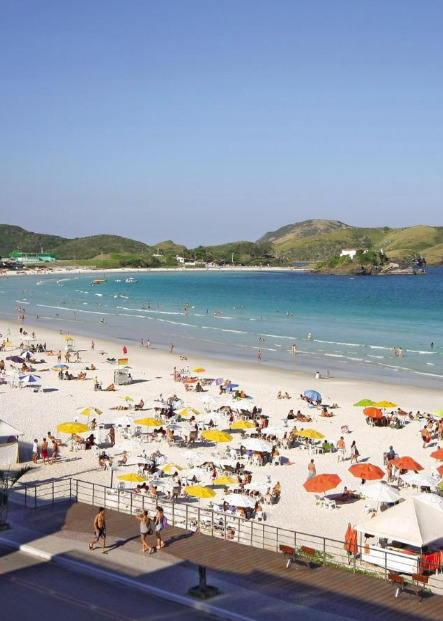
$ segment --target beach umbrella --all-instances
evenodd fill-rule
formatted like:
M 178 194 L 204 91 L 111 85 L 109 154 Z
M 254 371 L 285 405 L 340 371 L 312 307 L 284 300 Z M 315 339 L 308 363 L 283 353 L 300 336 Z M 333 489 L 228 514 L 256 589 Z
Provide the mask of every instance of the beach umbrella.
M 270 476 L 268 479 L 258 481 L 254 481 L 244 486 L 244 489 L 250 491 L 250 490 L 254 491 L 258 491 L 264 494 L 265 493 L 272 487 L 272 481 Z
M 354 404 L 355 407 L 365 407 L 374 405 L 375 402 L 369 399 L 363 399 Z
M 175 412 L 184 418 L 195 416 L 200 414 L 200 411 L 197 410 L 193 408 L 183 408 Z
M 19 376 L 19 380 L 22 384 L 23 385 L 35 385 L 40 383 L 40 376 L 31 374 L 27 375 L 25 375 Z
M 408 456 L 404 456 L 406 457 L 402 457 L 392 460 L 390 463 L 397 468 L 401 470 L 408 470 L 419 471 L 425 469 L 421 465 L 412 458 Z
M 357 531 L 353 528 L 349 522 L 345 536 L 344 548 L 348 554 L 353 556 L 357 555 L 358 551 Z
M 163 425 L 163 421 L 153 418 L 151 418 L 147 417 L 149 418 L 144 418 L 135 420 L 134 422 L 135 424 L 140 426 L 155 427 L 159 427 Z
M 166 473 L 169 473 L 183 470 L 183 468 L 174 463 L 168 463 L 161 466 L 159 466 L 159 471 L 160 470 Z
M 229 442 L 233 439 L 232 435 L 228 434 L 227 432 L 216 430 L 206 430 L 201 433 L 203 438 L 207 439 L 207 440 L 219 443 L 224 442 Z
M 443 475 L 443 465 L 438 467 L 437 466 L 437 471 L 442 477 Z
M 374 407 L 383 408 L 392 408 L 397 407 L 397 404 L 393 403 L 389 401 L 381 401 L 374 404 Z
M 363 414 L 366 416 L 373 419 L 379 419 L 383 417 L 383 412 L 378 408 L 374 406 L 364 407 Z
M 193 377 L 189 377 L 185 379 L 184 382 L 185 383 L 189 384 L 190 383 L 195 383 L 199 380 L 198 379 Z
M 66 422 L 58 425 L 57 430 L 62 433 L 71 434 L 77 434 L 85 432 L 89 430 L 88 426 L 84 424 L 76 422 Z
M 307 429 L 303 430 L 299 431 L 301 432 L 296 431 L 298 436 L 312 439 L 322 439 L 325 437 L 324 434 L 313 429 Z
M 443 461 L 443 449 L 439 449 L 430 454 L 431 457 L 439 461 Z
M 313 492 L 318 493 L 327 491 L 333 489 L 337 487 L 341 481 L 341 478 L 336 474 L 321 474 L 313 477 L 307 480 L 303 485 L 308 492 Z
M 252 411 L 255 406 L 251 399 L 241 398 L 233 402 L 231 407 L 237 409 L 241 409 L 249 411 Z
M 270 442 L 263 440 L 259 438 L 247 438 L 249 439 L 242 440 L 241 443 L 246 449 L 256 452 L 271 452 L 273 446 Z
M 232 477 L 231 477 L 224 475 L 217 478 L 213 481 L 213 485 L 219 485 L 228 486 L 236 484 L 238 485 L 238 480 Z
M 127 402 L 133 402 L 134 400 L 131 396 L 127 395 L 122 395 L 124 396 L 120 396 L 119 398 L 125 400 Z
M 419 473 L 411 472 L 407 472 L 406 474 L 400 475 L 400 479 L 409 484 L 414 485 L 420 487 L 435 487 L 438 485 L 439 481 L 434 478 L 430 476 Z
M 88 417 L 92 415 L 92 416 L 101 415 L 103 412 L 97 408 L 93 406 L 86 406 L 85 408 L 81 407 L 77 409 L 81 415 L 86 416 Z
M 314 390 L 306 390 L 303 395 L 314 401 L 320 402 L 322 398 L 320 393 Z
M 184 490 L 185 495 L 192 496 L 198 498 L 211 498 L 215 496 L 216 492 L 212 489 L 208 487 L 197 485 L 193 486 L 186 486 Z
M 239 387 L 239 384 L 234 383 L 230 383 L 225 386 L 224 385 L 224 390 L 231 391 L 236 388 Z
M 31 352 L 27 350 L 25 350 L 21 352 L 20 356 L 28 360 L 34 357 L 34 354 Z
M 349 471 L 352 475 L 363 480 L 377 480 L 382 479 L 385 475 L 382 469 L 377 466 L 370 463 L 361 463 L 350 466 Z
M 443 409 L 438 409 L 434 411 L 434 414 L 439 417 L 443 417 Z
M 247 495 L 243 494 L 230 493 L 223 497 L 223 503 L 227 503 L 231 506 L 242 508 L 255 508 L 256 500 Z
M 198 373 L 206 372 L 205 371 L 205 369 L 201 367 L 197 367 L 193 369 L 193 372 Z
M 248 429 L 252 429 L 256 427 L 255 424 L 249 421 L 239 420 L 237 420 L 229 426 L 231 430 L 232 429 L 243 429 L 241 430 Z
M 384 481 L 375 481 L 377 482 L 367 483 L 361 486 L 360 487 L 360 493 L 366 498 L 375 501 L 379 503 L 386 502 L 390 503 L 399 501 L 403 498 L 398 491 L 393 487 L 389 485 Z
M 127 474 L 123 474 L 118 476 L 118 479 L 122 481 L 132 482 L 136 483 L 145 481 L 148 480 L 144 476 L 134 473 L 129 473 Z
M 21 363 L 25 362 L 25 359 L 22 357 L 15 355 L 11 356 L 6 357 L 6 360 L 17 363 Z
M 52 370 L 57 371 L 63 370 L 67 370 L 69 367 L 69 366 L 63 363 L 59 364 L 58 364 L 52 367 Z

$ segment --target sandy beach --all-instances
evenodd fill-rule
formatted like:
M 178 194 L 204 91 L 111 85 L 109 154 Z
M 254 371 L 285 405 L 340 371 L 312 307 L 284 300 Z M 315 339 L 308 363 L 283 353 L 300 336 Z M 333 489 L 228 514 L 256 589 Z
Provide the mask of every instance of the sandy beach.
M 423 465 L 425 474 L 431 474 L 431 467 L 436 465 L 430 454 L 437 444 L 435 439 L 424 449 L 420 434 L 421 422 L 408 420 L 402 429 L 368 426 L 361 408 L 352 405 L 365 397 L 374 401 L 390 400 L 408 412 L 433 412 L 441 406 L 441 391 L 405 386 L 330 378 L 326 379 L 267 367 L 265 363 L 253 358 L 250 364 L 232 363 L 220 360 L 189 357 L 181 359 L 187 353 L 175 350 L 171 353 L 156 349 L 155 342 L 151 347 L 129 346 L 127 355 L 134 383 L 129 386 L 116 387 L 116 392 L 94 391 L 94 377 L 102 383 L 103 388 L 112 383 L 115 365 L 105 359 L 123 357 L 123 345 L 95 338 L 93 351 L 89 339 L 71 333 L 81 360 L 68 365 L 74 374 L 86 371 L 86 380 L 61 381 L 51 368 L 57 363 L 57 355 L 36 354 L 46 362 L 35 365 L 35 371 L 40 377 L 43 391 L 35 392 L 31 387 L 17 388 L 12 385 L 17 373 L 5 357 L 20 353 L 20 323 L 0 323 L 2 339 L 7 339 L 13 344 L 0 355 L 6 365 L 5 381 L 0 387 L 1 419 L 22 431 L 23 454 L 29 457 L 33 438 L 40 440 L 50 431 L 59 437 L 55 427 L 62 422 L 87 419 L 79 415 L 78 408 L 92 406 L 103 410 L 98 423 L 111 423 L 126 413 L 133 419 L 154 414 L 152 409 L 139 413 L 132 410 L 123 411 L 110 409 L 127 404 L 121 396 L 130 395 L 136 404 L 142 398 L 147 404 L 162 395 L 163 400 L 175 394 L 188 406 L 204 412 L 202 396 L 212 396 L 217 407 L 227 399 L 219 396 L 219 388 L 214 381 L 204 393 L 187 392 L 183 383 L 173 381 L 173 369 L 204 367 L 202 377 L 229 379 L 239 385 L 269 419 L 269 427 L 283 427 L 289 409 L 299 410 L 313 419 L 310 423 L 296 423 L 298 428 L 312 428 L 322 433 L 328 441 L 336 443 L 343 434 L 346 445 L 346 460 L 338 462 L 338 453 L 314 454 L 300 448 L 280 449 L 284 465 L 248 465 L 253 481 L 264 480 L 270 474 L 273 485 L 278 481 L 283 489 L 278 504 L 264 507 L 268 524 L 341 539 L 348 523 L 357 524 L 365 519 L 364 500 L 339 504 L 335 510 L 315 506 L 315 496 L 304 489 L 310 460 L 314 459 L 317 473 L 337 473 L 343 481 L 332 493 L 342 492 L 344 486 L 357 491 L 361 482 L 349 473 L 351 441 L 356 441 L 361 460 L 373 463 L 384 469 L 383 454 L 391 444 L 400 456 L 410 455 Z M 97 459 L 92 450 L 71 452 L 66 445 L 60 448 L 60 458 L 54 465 L 43 465 L 40 460 L 22 480 L 29 482 L 72 476 L 106 485 L 110 484 L 110 471 L 99 469 Z M 34 330 L 36 343 L 46 343 L 46 349 L 64 353 L 66 334 L 25 324 L 22 328 L 30 335 Z M 147 453 L 158 449 L 171 461 L 185 468 L 187 464 L 182 449 L 163 442 L 143 445 Z M 321 392 L 323 404 L 337 404 L 330 418 L 321 417 L 321 410 L 312 407 L 298 396 L 309 388 Z M 203 453 L 202 461 L 209 461 L 218 448 L 211 445 L 197 450 Z M 228 444 L 234 448 L 240 446 L 240 432 L 233 432 L 233 440 Z M 210 483 L 210 473 L 198 468 L 203 483 Z M 288 392 L 291 399 L 277 399 L 277 391 Z M 413 493 L 412 489 L 401 490 L 405 498 Z M 117 447 L 105 449 L 112 454 L 120 452 Z M 218 490 L 216 500 L 222 500 L 223 492 Z M 86 370 L 92 364 L 97 368 L 94 372 Z M 350 433 L 342 433 L 342 426 L 347 426 Z M 295 421 L 286 422 L 290 431 Z M 124 472 L 137 470 L 126 466 Z

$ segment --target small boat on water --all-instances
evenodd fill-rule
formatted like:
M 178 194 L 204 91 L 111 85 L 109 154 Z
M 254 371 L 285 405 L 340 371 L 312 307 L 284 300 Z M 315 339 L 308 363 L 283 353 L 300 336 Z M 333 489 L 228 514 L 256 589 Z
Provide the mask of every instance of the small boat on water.
M 136 283 L 137 281 L 138 280 L 132 277 L 128 277 L 130 278 L 126 278 L 125 282 L 128 283 Z
M 106 279 L 94 279 L 92 283 L 93 285 L 105 283 L 106 281 Z
M 123 281 L 120 279 L 116 279 L 115 278 L 114 282 L 118 283 Z

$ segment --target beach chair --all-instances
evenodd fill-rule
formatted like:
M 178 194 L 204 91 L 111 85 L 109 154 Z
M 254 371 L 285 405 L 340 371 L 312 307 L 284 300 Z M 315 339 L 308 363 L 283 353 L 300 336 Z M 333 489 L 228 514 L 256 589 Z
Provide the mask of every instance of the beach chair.
M 321 507 L 325 506 L 325 497 L 317 494 L 315 494 L 315 502 L 316 506 L 321 506 Z

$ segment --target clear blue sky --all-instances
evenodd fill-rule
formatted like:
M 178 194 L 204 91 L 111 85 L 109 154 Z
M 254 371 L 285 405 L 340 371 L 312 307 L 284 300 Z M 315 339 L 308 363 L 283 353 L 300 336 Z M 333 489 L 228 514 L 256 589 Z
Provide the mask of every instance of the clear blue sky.
M 169 238 L 188 247 L 252 239 L 281 226 L 311 218 L 337 219 L 356 226 L 410 226 L 416 224 L 442 225 L 443 155 L 443 0 L 90 0 L 2 0 L 0 14 L 0 223 L 16 224 L 30 230 L 74 237 L 102 233 L 119 234 L 153 244 Z

